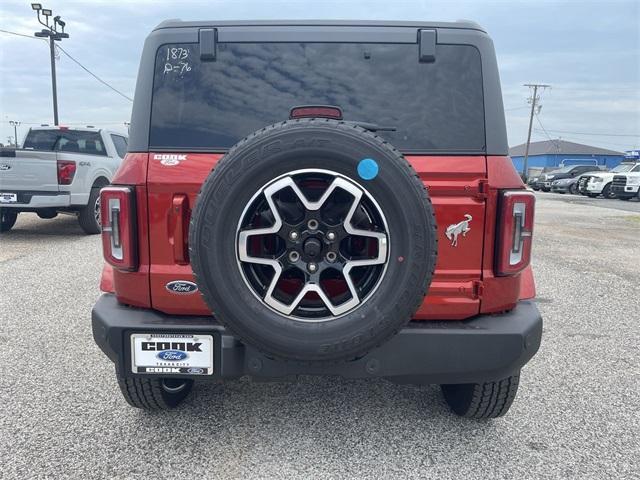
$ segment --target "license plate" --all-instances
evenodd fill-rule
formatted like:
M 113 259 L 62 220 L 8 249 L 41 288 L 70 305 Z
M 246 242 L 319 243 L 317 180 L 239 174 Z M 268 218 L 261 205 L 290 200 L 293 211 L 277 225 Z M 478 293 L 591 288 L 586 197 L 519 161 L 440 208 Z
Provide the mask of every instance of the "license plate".
M 131 334 L 132 372 L 139 374 L 162 374 L 213 375 L 213 363 L 214 341 L 213 336 L 209 335 L 165 334 Z
M 17 194 L 15 193 L 0 193 L 0 203 L 17 203 Z

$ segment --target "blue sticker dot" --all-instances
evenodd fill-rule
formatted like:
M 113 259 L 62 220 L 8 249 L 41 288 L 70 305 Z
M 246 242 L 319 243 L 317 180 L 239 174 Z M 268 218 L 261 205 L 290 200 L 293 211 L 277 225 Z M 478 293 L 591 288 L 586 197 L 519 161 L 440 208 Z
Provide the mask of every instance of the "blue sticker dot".
M 360 177 L 365 180 L 372 180 L 378 175 L 379 171 L 379 167 L 376 161 L 370 158 L 366 158 L 361 160 L 358 164 L 357 170 Z

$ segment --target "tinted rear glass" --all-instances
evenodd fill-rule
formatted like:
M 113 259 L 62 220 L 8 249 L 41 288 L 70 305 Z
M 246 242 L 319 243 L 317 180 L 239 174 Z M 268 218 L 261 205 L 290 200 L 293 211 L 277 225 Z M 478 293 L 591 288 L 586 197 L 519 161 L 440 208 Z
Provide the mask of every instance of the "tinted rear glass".
M 229 148 L 245 136 L 267 125 L 287 119 L 291 108 L 300 105 L 335 105 L 342 108 L 345 120 L 358 121 L 397 128 L 396 132 L 378 132 L 398 148 L 410 152 L 483 152 L 485 148 L 484 113 L 480 54 L 474 47 L 461 45 L 437 45 L 435 63 L 419 63 L 417 44 L 253 43 L 222 44 L 218 45 L 216 61 L 200 61 L 198 44 L 164 45 L 157 52 L 153 93 L 150 139 L 150 148 L 221 150 Z
M 27 135 L 24 142 L 23 148 L 28 149 L 51 151 L 59 151 L 77 153 L 100 155 L 106 155 L 106 151 L 99 132 L 78 131 L 70 130 L 31 130 Z

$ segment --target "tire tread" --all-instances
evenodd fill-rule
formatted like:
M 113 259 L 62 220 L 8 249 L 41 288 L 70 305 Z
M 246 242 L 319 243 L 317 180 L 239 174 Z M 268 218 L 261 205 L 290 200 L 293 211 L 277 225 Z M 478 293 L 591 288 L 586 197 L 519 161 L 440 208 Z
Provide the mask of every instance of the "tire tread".
M 481 383 L 460 385 L 443 385 L 442 388 L 447 402 L 454 412 L 463 417 L 481 419 L 497 418 L 506 414 L 513 402 L 517 393 L 520 375 L 516 374 L 501 380 Z
M 181 392 L 178 397 L 173 398 L 162 389 L 161 380 L 156 378 L 128 378 L 117 375 L 118 384 L 123 395 L 126 401 L 133 407 L 149 411 L 164 410 L 169 410 L 175 408 L 186 396 L 191 387 L 187 388 L 185 392 Z

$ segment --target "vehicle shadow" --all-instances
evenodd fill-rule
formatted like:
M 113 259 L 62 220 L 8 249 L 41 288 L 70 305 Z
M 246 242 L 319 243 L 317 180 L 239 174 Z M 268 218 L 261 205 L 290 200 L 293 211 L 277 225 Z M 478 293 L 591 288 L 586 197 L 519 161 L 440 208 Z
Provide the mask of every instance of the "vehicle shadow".
M 291 449 L 295 447 L 304 459 L 291 458 L 291 463 L 322 464 L 328 459 L 358 457 L 364 462 L 404 462 L 413 455 L 412 465 L 427 468 L 442 462 L 451 451 L 476 451 L 481 449 L 487 435 L 504 428 L 504 421 L 473 420 L 457 417 L 449 411 L 437 386 L 396 385 L 381 379 L 368 381 L 326 377 L 300 377 L 297 383 L 256 383 L 246 379 L 228 382 L 223 386 L 204 384 L 197 385 L 185 403 L 175 411 L 154 413 L 140 412 L 146 427 L 151 428 L 159 438 L 176 434 L 175 425 L 198 425 L 198 438 L 207 444 L 206 451 L 224 452 L 222 461 L 237 461 L 233 456 L 244 457 L 241 463 L 271 461 L 292 455 Z
M 81 236 L 87 236 L 80 227 L 76 216 L 72 215 L 60 214 L 56 217 L 52 219 L 41 219 L 34 213 L 22 213 L 18 215 L 17 222 L 11 230 L 2 234 L 0 241 L 18 240 L 23 241 L 33 238 L 44 237 L 58 237 Z

